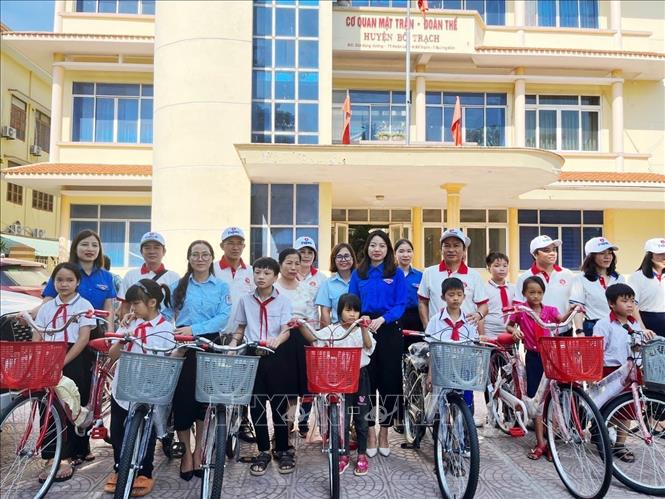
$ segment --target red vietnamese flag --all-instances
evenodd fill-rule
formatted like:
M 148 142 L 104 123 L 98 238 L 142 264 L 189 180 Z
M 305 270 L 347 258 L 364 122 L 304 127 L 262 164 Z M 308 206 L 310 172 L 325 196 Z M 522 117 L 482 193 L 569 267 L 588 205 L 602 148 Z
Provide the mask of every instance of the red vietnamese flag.
M 451 125 L 450 129 L 453 137 L 454 144 L 457 146 L 462 146 L 462 114 L 461 109 L 460 100 L 459 96 L 457 96 Z
M 426 12 L 429 10 L 428 5 L 428 1 L 426 0 L 418 0 L 417 4 L 419 9 L 424 17 L 425 17 Z
M 342 107 L 342 110 L 344 114 L 344 125 L 342 135 L 342 144 L 351 144 L 350 135 L 350 125 L 352 112 L 351 111 L 351 104 L 350 97 L 348 91 Z

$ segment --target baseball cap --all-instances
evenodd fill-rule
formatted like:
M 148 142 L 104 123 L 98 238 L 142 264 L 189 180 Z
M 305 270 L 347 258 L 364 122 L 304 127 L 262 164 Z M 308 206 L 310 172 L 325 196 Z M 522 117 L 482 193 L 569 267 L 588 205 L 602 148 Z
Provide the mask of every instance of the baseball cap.
M 448 229 L 443 232 L 440 238 L 440 244 L 446 239 L 450 237 L 454 237 L 462 241 L 465 246 L 469 246 L 471 244 L 471 240 L 464 233 L 461 229 L 456 229 Z
M 297 251 L 303 248 L 308 247 L 312 249 L 316 252 L 317 250 L 316 245 L 314 241 L 311 237 L 307 236 L 302 236 L 297 239 L 295 243 L 294 247 Z
M 665 238 L 654 238 L 646 241 L 644 248 L 646 252 L 652 252 L 650 253 L 660 254 L 665 253 Z
M 238 237 L 245 240 L 245 235 L 241 228 L 233 226 L 228 227 L 222 232 L 221 239 L 222 242 L 231 237 Z
M 151 231 L 144 234 L 141 238 L 140 243 L 141 248 L 145 243 L 153 241 L 165 246 L 165 239 L 160 233 Z
M 595 237 L 587 241 L 584 247 L 585 255 L 586 256 L 593 253 L 600 253 L 604 251 L 609 249 L 614 250 L 618 250 L 617 246 L 610 243 L 606 238 L 602 237 Z
M 553 240 L 550 236 L 546 235 L 541 235 L 534 238 L 530 243 L 530 253 L 533 254 L 538 250 L 544 248 L 553 244 L 556 247 L 560 247 L 563 242 L 559 239 L 555 239 Z

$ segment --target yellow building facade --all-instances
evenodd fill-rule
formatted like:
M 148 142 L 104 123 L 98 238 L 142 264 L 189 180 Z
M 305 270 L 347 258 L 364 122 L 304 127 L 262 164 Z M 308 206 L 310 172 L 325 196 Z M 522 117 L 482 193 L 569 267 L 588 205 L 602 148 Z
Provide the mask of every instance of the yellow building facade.
M 564 240 L 560 264 L 578 269 L 586 239 L 603 234 L 620 246 L 619 272 L 631 272 L 641 261 L 643 240 L 665 233 L 665 18 L 646 1 L 431 0 L 425 17 L 406 0 L 163 2 L 141 1 L 103 3 L 66 0 L 57 0 L 53 33 L 4 33 L 3 43 L 26 55 L 53 76 L 50 161 L 5 172 L 3 180 L 62 196 L 58 233 L 66 239 L 85 226 L 98 229 L 115 266 L 123 268 L 139 264 L 138 237 L 148 226 L 165 234 L 168 243 L 167 264 L 182 270 L 188 242 L 202 237 L 216 244 L 225 225 L 240 225 L 248 233 L 247 258 L 276 253 L 304 234 L 318 240 L 320 267 L 326 268 L 332 244 L 348 240 L 358 246 L 371 228 L 384 228 L 393 238 L 408 237 L 414 242 L 417 267 L 438 261 L 438 237 L 444 227 L 462 226 L 473 239 L 466 260 L 480 269 L 489 250 L 502 250 L 510 256 L 512 275 L 529 266 L 528 241 L 543 232 Z M 461 103 L 463 145 L 453 146 L 449 123 L 458 97 Z M 347 94 L 351 101 L 351 145 L 340 144 L 343 126 L 342 103 Z

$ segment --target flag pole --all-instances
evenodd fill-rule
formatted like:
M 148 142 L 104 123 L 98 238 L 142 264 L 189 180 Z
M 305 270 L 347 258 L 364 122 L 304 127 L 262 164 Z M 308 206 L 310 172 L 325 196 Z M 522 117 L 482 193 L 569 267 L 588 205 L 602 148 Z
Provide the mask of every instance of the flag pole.
M 406 145 L 410 145 L 410 109 L 411 105 L 410 90 L 410 69 L 411 33 L 410 22 L 411 18 L 410 14 L 411 6 L 411 0 L 407 0 L 407 17 L 406 40 L 406 62 L 405 60 L 406 70 L 405 95 L 406 103 L 406 120 L 405 141 Z

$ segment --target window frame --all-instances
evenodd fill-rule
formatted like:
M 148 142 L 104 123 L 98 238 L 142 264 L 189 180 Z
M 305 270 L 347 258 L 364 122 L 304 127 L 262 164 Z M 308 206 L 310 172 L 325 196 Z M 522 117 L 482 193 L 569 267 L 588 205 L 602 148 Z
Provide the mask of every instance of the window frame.
M 10 126 L 16 130 L 16 139 L 25 142 L 27 131 L 27 120 L 29 107 L 27 102 L 19 98 L 15 94 L 11 94 L 10 115 Z M 23 109 L 20 108 L 22 104 Z
M 50 151 L 50 129 L 51 121 L 50 116 L 39 110 L 35 110 L 35 125 L 34 144 L 39 146 L 43 151 L 49 153 Z
M 54 202 L 55 196 L 51 194 L 41 191 L 34 189 L 32 191 L 32 208 L 38 210 L 48 212 L 54 212 Z
M 532 18 L 535 22 L 535 24 L 528 24 L 529 26 L 543 28 L 580 29 L 600 29 L 600 4 L 598 0 L 591 0 L 596 2 L 596 10 L 597 16 L 595 20 L 596 27 L 581 27 L 581 21 L 580 0 L 575 0 L 577 4 L 577 22 L 576 26 L 561 26 L 561 0 L 554 0 L 555 6 L 555 26 L 540 25 L 540 17 L 538 11 L 537 2 L 534 1 L 535 9 Z M 529 14 L 527 11 L 527 24 L 529 21 Z
M 83 1 L 79 2 L 79 0 L 75 0 L 74 7 L 76 13 L 83 13 L 90 14 L 90 13 L 111 15 L 115 14 L 126 15 L 143 15 L 154 16 L 154 13 L 144 13 L 143 10 L 144 0 L 137 0 L 137 12 L 119 12 L 119 6 L 121 0 L 115 0 L 115 12 L 100 12 L 99 7 L 100 3 L 99 0 L 95 0 L 95 10 L 79 10 L 79 5 L 83 5 Z M 153 4 L 153 8 L 154 10 L 155 1 L 151 2 L 147 2 Z
M 9 182 L 7 182 L 6 201 L 10 203 L 22 206 L 23 204 L 24 187 L 20 185 Z

